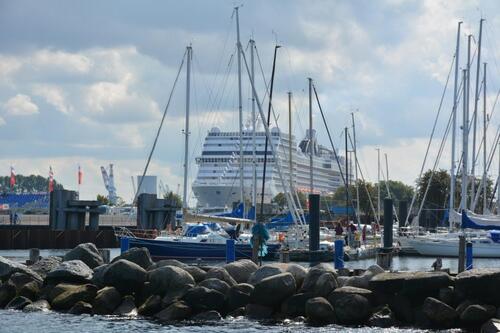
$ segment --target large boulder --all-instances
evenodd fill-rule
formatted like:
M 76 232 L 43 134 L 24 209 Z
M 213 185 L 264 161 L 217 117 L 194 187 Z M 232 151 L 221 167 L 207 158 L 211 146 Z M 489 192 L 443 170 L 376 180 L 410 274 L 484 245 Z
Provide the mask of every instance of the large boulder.
M 14 273 L 23 273 L 32 276 L 37 280 L 42 281 L 42 279 L 39 274 L 38 274 L 29 268 L 25 265 L 8 259 L 0 256 L 0 280 L 5 281 Z
M 6 306 L 16 295 L 16 290 L 15 286 L 9 283 L 4 283 L 0 285 L 0 308 L 2 308 Z
M 309 291 L 314 292 L 315 287 L 317 281 L 321 275 L 327 272 L 330 272 L 335 275 L 335 278 L 337 275 L 335 269 L 330 265 L 323 264 L 319 264 L 309 269 L 306 276 L 305 276 L 301 289 L 304 293 Z
M 189 306 L 194 312 L 201 312 L 213 310 L 220 311 L 224 308 L 225 302 L 225 295 L 215 290 L 209 289 L 204 287 L 198 286 L 187 291 L 183 298 L 183 299 Z
M 492 306 L 487 306 L 474 304 L 468 306 L 460 315 L 460 319 L 461 323 L 467 326 L 479 325 L 485 322 L 489 319 L 494 317 L 496 313 L 496 308 Z
M 17 291 L 18 291 L 25 285 L 33 282 L 39 286 L 42 284 L 42 281 L 38 280 L 31 276 L 24 273 L 21 273 L 17 272 L 13 274 L 12 274 L 7 282 L 15 286 Z
M 237 283 L 245 283 L 249 281 L 250 275 L 258 269 L 258 266 L 252 261 L 248 259 L 244 259 L 229 263 L 223 266 L 226 270 Z
M 123 299 L 120 305 L 114 310 L 113 315 L 131 317 L 137 316 L 138 312 L 138 311 L 135 305 L 135 301 L 134 297 L 130 295 L 126 295 Z
M 98 290 L 96 286 L 89 284 L 83 285 L 75 285 L 67 288 L 66 290 L 59 294 L 52 300 L 51 304 L 54 309 L 61 310 L 66 310 L 70 309 L 73 305 L 79 301 L 82 301 L 88 303 L 92 303 L 96 295 Z
M 500 319 L 494 318 L 493 318 L 484 323 L 481 327 L 481 333 L 496 333 L 500 332 Z
M 49 257 L 44 257 L 32 265 L 31 264 L 30 269 L 37 273 L 43 278 L 45 278 L 48 273 L 58 267 L 62 261 L 63 260 L 59 257 L 55 256 L 47 256 Z
M 186 293 L 194 287 L 194 285 L 187 285 L 184 287 L 179 289 L 175 289 L 167 292 L 162 299 L 162 307 L 165 308 L 169 306 L 171 304 L 181 300 L 186 294 Z
M 122 299 L 121 295 L 115 287 L 108 286 L 110 287 L 105 287 L 101 289 L 97 292 L 96 296 L 93 302 L 93 309 L 94 313 L 102 315 L 112 314 L 114 310 L 118 307 Z
M 331 304 L 335 304 L 336 301 L 344 297 L 351 295 L 359 295 L 364 297 L 370 301 L 372 298 L 372 291 L 366 289 L 354 287 L 347 286 L 343 286 L 345 287 L 338 288 L 334 290 L 329 294 L 328 299 Z
M 181 320 L 186 319 L 192 314 L 191 309 L 185 302 L 179 301 L 172 304 L 163 310 L 154 315 L 155 318 L 162 322 L 169 322 Z
M 374 277 L 377 275 L 385 272 L 381 267 L 375 264 L 376 265 L 371 265 L 363 274 L 358 276 L 354 276 L 347 278 L 343 286 L 349 286 L 367 289 L 369 288 L 369 283 L 372 279 Z
M 334 317 L 335 315 L 334 310 L 332 306 L 325 298 L 321 297 L 315 297 L 310 299 L 306 302 L 305 307 L 306 315 L 310 322 L 315 323 L 321 324 L 330 323 L 334 321 Z
M 455 280 L 455 287 L 457 291 L 463 293 L 467 298 L 479 300 L 485 303 L 492 304 L 499 306 L 500 304 L 500 288 L 497 287 L 500 285 L 500 268 L 489 268 L 487 269 L 471 269 L 458 274 Z
M 56 284 L 61 282 L 76 283 L 86 283 L 91 281 L 93 275 L 93 271 L 81 260 L 71 260 L 62 262 L 58 267 L 48 273 L 46 277 L 46 282 L 50 284 Z
M 314 294 L 310 292 L 311 293 L 301 293 L 295 294 L 285 300 L 281 305 L 281 311 L 282 315 L 286 318 L 294 318 L 300 316 L 306 316 L 306 302 L 310 299 L 314 297 Z
M 256 284 L 265 278 L 271 276 L 280 274 L 285 272 L 285 270 L 282 266 L 272 265 L 267 265 L 259 267 L 255 272 L 251 274 L 248 280 L 248 283 L 254 285 Z
M 409 324 L 414 322 L 414 316 L 415 312 L 411 300 L 407 296 L 401 295 L 395 295 L 391 297 L 388 302 L 390 309 L 394 312 L 396 319 L 404 323 Z
M 160 267 L 167 266 L 172 266 L 179 267 L 183 268 L 188 266 L 188 265 L 179 261 L 175 259 L 163 259 L 152 264 L 148 269 L 148 270 L 152 270 Z
M 149 316 L 160 311 L 162 307 L 162 300 L 160 296 L 158 295 L 151 295 L 138 309 L 138 314 L 145 316 Z
M 250 319 L 260 320 L 267 319 L 271 318 L 274 312 L 274 311 L 273 307 L 263 305 L 259 304 L 247 304 L 245 308 L 245 315 Z
M 147 279 L 150 283 L 152 288 L 156 291 L 157 294 L 164 294 L 171 290 L 175 290 L 183 288 L 188 285 L 194 285 L 195 281 L 191 275 L 187 272 L 181 268 L 173 266 L 163 266 L 147 272 Z
M 39 283 L 35 281 L 31 281 L 23 286 L 19 289 L 17 295 L 19 296 L 23 296 L 33 301 L 37 299 L 40 293 L 40 285 Z
M 134 263 L 146 270 L 153 264 L 150 254 L 148 249 L 144 247 L 141 248 L 133 247 L 113 259 L 112 262 L 113 263 L 119 260 L 124 259 Z
M 25 297 L 21 296 L 17 296 L 11 300 L 6 306 L 6 309 L 21 310 L 27 305 L 32 303 L 31 300 Z
M 210 310 L 212 311 L 208 311 L 200 313 L 192 317 L 191 320 L 195 321 L 196 322 L 214 322 L 222 320 L 220 313 L 214 310 Z
M 92 305 L 89 303 L 83 301 L 79 301 L 73 305 L 68 311 L 69 314 L 77 315 L 86 314 L 92 314 L 93 310 Z
M 378 274 L 369 281 L 369 286 L 371 290 L 388 294 L 400 293 L 412 297 L 422 297 L 431 294 L 438 294 L 440 288 L 446 287 L 452 284 L 452 280 L 448 273 L 437 271 L 435 272 L 386 272 Z
M 92 269 L 105 263 L 97 248 L 93 243 L 84 243 L 80 244 L 65 254 L 64 261 L 79 260 L 83 261 L 86 265 Z
M 300 289 L 306 276 L 308 272 L 306 268 L 300 265 L 292 263 L 288 263 L 286 267 L 285 272 L 291 273 L 295 279 L 297 288 Z
M 334 274 L 330 272 L 324 272 L 317 280 L 314 289 L 314 294 L 319 297 L 328 297 L 329 294 L 338 287 L 338 283 Z
M 232 286 L 236 284 L 238 284 L 237 283 L 224 267 L 214 267 L 209 270 L 206 275 L 205 279 L 214 278 L 216 278 L 226 282 L 228 285 Z
M 427 318 L 430 319 L 434 326 L 438 328 L 450 328 L 454 326 L 456 322 L 458 317 L 457 312 L 453 308 L 437 299 L 431 297 L 427 297 L 424 302 L 422 307 L 422 311 Z
M 106 270 L 109 266 L 108 264 L 104 264 L 99 266 L 98 266 L 93 269 L 93 276 L 91 282 L 96 285 L 100 287 L 103 287 L 104 285 L 104 279 L 103 281 L 104 274 Z
M 138 265 L 125 259 L 121 259 L 114 262 L 107 267 L 103 275 L 103 283 L 108 286 L 112 286 L 117 287 L 118 291 L 126 293 L 132 291 L 139 290 L 144 282 L 146 281 L 146 272 L 143 268 Z
M 29 304 L 23 308 L 23 312 L 46 312 L 50 310 L 52 308 L 51 307 L 48 301 L 43 299 L 42 299 Z
M 383 306 L 383 307 L 374 312 L 370 317 L 367 322 L 369 326 L 376 327 L 387 328 L 396 326 L 398 323 L 394 314 L 391 309 L 387 306 Z
M 358 294 L 345 294 L 344 296 L 337 299 L 336 298 L 333 304 L 332 304 L 335 310 L 337 320 L 341 324 L 354 325 L 358 325 L 364 323 L 368 318 L 371 312 L 370 304 L 367 298 Z
M 198 284 L 198 286 L 201 286 L 218 291 L 225 295 L 227 294 L 231 287 L 225 282 L 221 280 L 215 278 L 211 278 L 203 281 Z
M 264 305 L 273 307 L 279 305 L 287 298 L 294 294 L 296 290 L 296 284 L 292 274 L 290 273 L 280 273 L 282 274 L 275 275 L 265 278 L 256 284 L 254 289 L 251 295 L 252 303 Z
M 244 283 L 238 284 L 231 287 L 227 293 L 226 298 L 226 302 L 227 308 L 230 312 L 238 308 L 246 306 L 250 302 L 251 296 L 250 296 L 254 288 L 252 285 Z
M 196 283 L 200 282 L 206 279 L 206 277 L 207 273 L 202 269 L 196 266 L 187 266 L 183 267 L 180 267 L 187 272 L 192 276 Z

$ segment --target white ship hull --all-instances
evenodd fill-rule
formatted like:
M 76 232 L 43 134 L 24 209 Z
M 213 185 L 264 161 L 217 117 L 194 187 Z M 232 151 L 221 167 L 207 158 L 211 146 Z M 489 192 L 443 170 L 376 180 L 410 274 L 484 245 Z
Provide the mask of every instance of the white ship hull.
M 423 237 L 407 238 L 407 245 L 415 250 L 421 255 L 439 257 L 458 257 L 459 239 L 455 235 L 451 237 Z M 489 237 L 480 237 L 471 240 L 473 247 L 473 258 L 500 258 L 500 243 L 493 242 Z

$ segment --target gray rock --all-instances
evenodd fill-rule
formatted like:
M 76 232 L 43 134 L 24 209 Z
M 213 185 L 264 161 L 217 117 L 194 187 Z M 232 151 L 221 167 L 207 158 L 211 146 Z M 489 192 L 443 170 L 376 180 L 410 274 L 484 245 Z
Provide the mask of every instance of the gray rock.
M 159 312 L 155 316 L 155 318 L 162 322 L 169 322 L 187 319 L 191 314 L 191 308 L 184 302 L 180 301 L 172 304 L 165 309 Z
M 346 294 L 341 297 L 334 300 L 336 301 L 332 304 L 335 310 L 337 320 L 341 324 L 354 325 L 358 325 L 364 323 L 368 318 L 371 312 L 370 304 L 367 298 L 358 294 Z
M 456 309 L 458 316 L 461 316 L 462 312 L 469 306 L 474 304 L 475 303 L 469 300 L 465 300 L 459 304 L 456 308 Z
M 88 267 L 92 269 L 105 263 L 97 248 L 93 243 L 84 243 L 80 244 L 65 254 L 63 260 L 65 261 L 76 260 L 80 260 L 84 262 Z
M 334 269 L 331 265 L 319 264 L 309 269 L 302 285 L 301 291 L 305 292 L 309 291 L 314 292 L 314 289 L 316 285 L 316 283 L 319 277 L 323 274 L 327 272 L 330 272 L 336 276 L 337 275 Z
M 493 318 L 484 323 L 481 327 L 481 333 L 496 333 L 500 332 L 500 319 L 494 318 Z
M 113 314 L 116 315 L 121 316 L 132 317 L 137 316 L 138 312 L 138 311 L 135 305 L 135 300 L 133 296 L 129 295 L 128 295 L 123 298 L 123 299 L 120 305 L 114 310 Z
M 223 266 L 226 270 L 237 283 L 247 283 L 252 273 L 254 273 L 259 267 L 252 261 L 248 259 L 243 259 L 225 265 Z
M 230 312 L 235 310 L 238 308 L 244 307 L 250 302 L 251 296 L 250 296 L 254 288 L 252 285 L 243 283 L 242 284 L 238 284 L 231 287 L 228 292 L 226 298 L 227 308 Z
M 334 310 L 332 306 L 325 298 L 321 297 L 315 297 L 310 299 L 306 302 L 305 307 L 306 315 L 310 322 L 314 323 L 325 324 L 334 322 L 335 315 Z
M 112 314 L 115 309 L 119 306 L 122 300 L 121 295 L 115 287 L 104 287 L 98 291 L 92 304 L 94 313 L 102 315 Z
M 344 287 L 338 288 L 334 290 L 328 295 L 328 299 L 331 304 L 335 304 L 336 301 L 346 296 L 351 295 L 359 295 L 364 297 L 369 300 L 373 299 L 372 298 L 372 291 L 366 289 L 354 287 L 346 286 Z
M 380 309 L 379 309 L 372 314 L 368 320 L 368 325 L 373 327 L 377 327 L 386 328 L 397 326 L 398 323 L 394 314 L 391 309 L 387 306 L 384 306 Z
M 183 267 L 180 267 L 187 272 L 192 276 L 196 283 L 198 283 L 206 279 L 206 272 L 200 268 L 196 266 L 187 266 Z
M 279 305 L 287 298 L 293 295 L 296 290 L 296 283 L 291 273 L 282 273 L 281 274 L 275 275 L 265 278 L 256 284 L 254 289 L 251 295 L 252 303 L 264 305 L 273 307 Z
M 457 320 L 458 316 L 457 312 L 453 308 L 446 304 L 436 299 L 431 297 L 427 297 L 424 302 L 422 307 L 422 311 L 428 319 L 430 319 L 435 326 L 439 328 L 450 328 L 454 326 Z
M 414 310 L 410 300 L 407 296 L 401 295 L 396 295 L 390 298 L 389 303 L 390 308 L 394 313 L 397 319 L 402 322 L 408 324 L 414 322 Z
M 198 322 L 211 322 L 218 321 L 222 320 L 220 313 L 214 310 L 210 310 L 212 311 L 208 311 L 200 313 L 192 317 L 191 320 Z
M 297 288 L 300 289 L 307 274 L 307 269 L 300 265 L 292 263 L 288 263 L 286 268 L 285 271 L 292 274 L 296 282 Z
M 254 285 L 263 280 L 264 278 L 275 275 L 280 274 L 285 272 L 285 269 L 282 267 L 274 265 L 266 265 L 261 267 L 251 274 L 248 280 L 248 283 Z
M 456 298 L 457 298 L 454 291 L 454 287 L 450 286 L 442 288 L 439 289 L 439 300 L 453 307 L 456 306 Z
M 227 271 L 225 268 L 219 267 L 214 267 L 207 272 L 206 279 L 212 278 L 216 278 L 225 282 L 230 286 L 237 284 L 237 283 L 231 276 Z
M 231 287 L 225 282 L 221 280 L 215 278 L 211 278 L 203 281 L 198 284 L 198 286 L 202 286 L 207 288 L 210 289 L 216 290 L 220 292 L 225 295 L 227 294 Z
M 46 277 L 46 281 L 50 284 L 56 284 L 62 282 L 87 283 L 91 281 L 93 275 L 93 271 L 83 262 L 80 260 L 71 260 L 62 262 L 58 267 L 48 273 Z
M 104 264 L 99 266 L 98 266 L 93 269 L 93 276 L 91 282 L 96 285 L 100 287 L 103 287 L 104 285 L 104 279 L 103 281 L 104 274 L 106 270 L 109 266 L 108 264 Z
M 103 281 L 105 285 L 109 286 L 113 286 L 117 288 L 119 292 L 127 293 L 127 292 L 139 290 L 143 284 L 146 280 L 146 272 L 143 268 L 138 265 L 125 259 L 121 259 L 114 262 L 108 266 L 103 275 Z
M 160 267 L 167 266 L 173 266 L 182 268 L 187 267 L 188 267 L 188 265 L 179 261 L 175 259 L 163 259 L 165 260 L 161 260 L 154 263 L 148 268 L 148 270 L 152 270 Z
M 50 256 L 48 257 L 44 257 L 32 265 L 31 264 L 30 269 L 37 273 L 43 278 L 45 278 L 48 273 L 58 267 L 62 261 L 62 258 L 55 256 Z
M 26 266 L 22 264 L 5 258 L 0 255 L 0 280 L 6 281 L 12 274 L 17 273 L 23 273 L 31 276 L 37 280 L 42 281 L 42 277 L 38 274 Z
M 29 304 L 23 308 L 23 312 L 45 312 L 50 311 L 51 307 L 48 301 L 43 299 L 42 299 Z
M 339 276 L 338 275 L 337 280 L 339 287 L 341 287 L 346 286 L 347 282 L 350 278 L 351 277 L 345 276 Z
M 481 324 L 485 322 L 489 319 L 495 317 L 496 308 L 491 306 L 484 306 L 476 304 L 470 305 L 460 314 L 460 322 L 467 326 L 477 325 Z
M 134 263 L 146 270 L 153 264 L 150 254 L 148 249 L 144 247 L 140 248 L 134 247 L 128 250 L 120 255 L 114 258 L 111 263 L 113 263 L 119 260 L 124 259 Z
M 39 283 L 35 281 L 31 281 L 23 286 L 18 290 L 18 296 L 23 296 L 33 301 L 37 299 L 40 293 L 40 285 Z
M 174 303 L 181 300 L 185 295 L 188 291 L 195 287 L 193 286 L 195 285 L 188 285 L 183 288 L 172 290 L 166 293 L 162 299 L 162 307 L 165 308 Z
M 314 294 L 319 297 L 328 297 L 329 294 L 338 287 L 338 283 L 334 274 L 330 272 L 324 272 L 317 280 L 314 289 Z
M 271 318 L 273 314 L 274 310 L 272 307 L 258 304 L 247 304 L 245 308 L 245 315 L 250 319 L 260 320 L 267 319 Z
M 446 287 L 452 284 L 452 280 L 446 272 L 386 272 L 375 275 L 369 282 L 369 286 L 371 290 L 388 294 L 395 293 L 399 293 L 407 295 L 411 297 L 423 297 L 423 296 L 438 292 L 440 288 Z
M 228 313 L 227 316 L 235 318 L 240 317 L 246 316 L 245 315 L 245 307 L 240 307 Z
M 173 266 L 163 266 L 147 272 L 147 279 L 150 283 L 152 288 L 159 294 L 164 294 L 170 291 L 184 288 L 188 285 L 192 285 L 195 284 L 195 281 L 191 275 L 181 268 Z
M 79 301 L 73 305 L 68 311 L 68 313 L 75 315 L 88 314 L 92 314 L 93 310 L 92 305 L 86 302 L 82 301 Z
M 36 283 L 39 287 L 42 283 L 42 281 L 35 279 L 33 276 L 22 273 L 17 272 L 13 274 L 12 274 L 7 282 L 15 286 L 17 291 L 18 291 L 25 285 L 32 282 Z
M 54 309 L 61 310 L 68 310 L 75 304 L 79 301 L 82 301 L 88 303 L 92 303 L 97 293 L 97 287 L 93 285 L 89 284 L 83 285 L 77 285 L 71 286 L 67 285 L 66 290 L 57 295 L 52 301 L 51 304 Z
M 306 316 L 306 311 L 305 309 L 307 301 L 315 296 L 312 292 L 309 293 L 301 293 L 295 294 L 288 298 L 282 303 L 281 308 L 282 315 L 286 318 L 294 318 L 300 316 Z
M 162 307 L 162 300 L 160 296 L 158 295 L 151 295 L 138 309 L 138 314 L 145 316 L 149 316 L 160 311 Z
M 220 311 L 224 308 L 225 302 L 225 295 L 215 290 L 210 289 L 203 287 L 198 286 L 187 291 L 183 298 L 183 299 L 189 306 L 194 312 L 203 312 L 213 310 Z
M 28 298 L 21 296 L 16 296 L 6 305 L 6 309 L 21 310 L 27 305 L 33 303 Z
M 475 299 L 488 304 L 500 305 L 500 288 L 497 287 L 500 285 L 500 268 L 490 268 L 488 269 L 474 269 L 465 271 L 457 275 L 455 281 L 455 286 L 456 290 L 464 294 L 468 299 Z

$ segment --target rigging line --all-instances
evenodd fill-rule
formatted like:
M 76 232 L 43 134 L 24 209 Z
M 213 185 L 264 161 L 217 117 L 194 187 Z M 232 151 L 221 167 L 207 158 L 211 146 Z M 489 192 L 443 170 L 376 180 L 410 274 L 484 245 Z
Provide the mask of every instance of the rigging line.
M 497 45 L 495 41 L 496 40 L 491 37 L 490 38 L 490 34 L 488 31 L 489 28 L 491 31 L 491 36 L 495 36 L 493 29 L 490 25 L 490 22 L 486 20 L 485 21 L 486 25 L 485 34 L 486 38 L 491 45 L 493 46 L 494 50 L 494 54 L 500 54 L 498 51 Z M 500 70 L 496 57 L 493 57 L 493 60 L 495 64 L 495 66 L 498 72 L 500 73 Z
M 317 103 L 327 132 L 328 137 L 330 141 L 335 159 L 337 163 L 342 180 L 344 184 L 346 192 L 347 191 L 349 191 L 346 180 L 347 175 L 344 176 L 344 174 L 342 170 L 341 164 L 339 160 L 337 152 L 333 143 L 332 137 L 324 115 L 324 113 L 321 105 L 319 99 L 315 85 L 314 86 L 314 82 L 312 85 Z M 350 196 L 349 201 L 354 211 L 354 206 L 352 198 Z M 346 155 L 345 159 L 346 157 L 347 159 L 347 153 Z
M 444 99 L 450 78 L 456 58 L 456 54 L 454 54 L 446 80 L 445 86 L 442 93 L 439 105 L 438 110 L 433 126 L 431 133 L 422 165 L 417 181 L 417 185 L 422 177 L 425 166 L 428 156 L 431 144 L 433 140 L 434 135 L 439 118 L 441 112 Z M 416 185 L 409 209 L 408 211 L 411 212 L 417 196 L 418 195 L 417 186 Z M 408 214 L 405 221 L 405 225 L 409 224 L 408 223 L 408 219 L 410 214 Z M 454 101 L 455 106 L 457 102 L 458 101 Z M 455 111 L 456 113 L 456 106 Z M 453 110 L 452 113 L 453 115 Z
M 492 145 L 492 149 L 488 155 L 488 159 L 484 162 L 487 163 L 487 171 L 489 171 L 494 156 L 497 151 L 498 138 L 499 137 L 495 136 L 494 145 Z M 476 208 L 479 198 L 483 189 L 482 188 L 484 180 L 485 180 L 483 175 L 481 175 L 481 179 L 480 180 L 478 189 L 475 194 L 473 192 L 472 194 L 474 197 L 473 208 Z M 475 209 L 471 209 L 472 211 Z M 498 130 L 497 133 L 498 135 Z
M 153 154 L 156 147 L 159 136 L 168 110 L 171 102 L 172 97 L 180 75 L 187 53 L 187 49 L 186 49 L 182 58 L 182 60 L 171 90 L 166 106 L 163 113 L 161 121 L 159 126 L 150 152 L 140 181 L 137 188 L 134 198 L 133 203 L 135 203 L 143 182 L 144 178 L 146 174 Z

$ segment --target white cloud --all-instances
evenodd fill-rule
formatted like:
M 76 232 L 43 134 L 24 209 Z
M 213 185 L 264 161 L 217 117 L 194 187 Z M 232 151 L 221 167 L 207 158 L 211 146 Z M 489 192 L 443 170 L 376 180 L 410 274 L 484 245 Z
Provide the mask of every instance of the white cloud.
M 31 97 L 23 94 L 17 94 L 17 95 L 9 99 L 3 106 L 7 113 L 11 115 L 18 116 L 25 116 L 39 113 L 39 109 L 37 105 L 33 101 L 32 103 Z
M 2 126 L 6 124 L 5 120 L 3 119 L 5 118 L 0 117 L 0 126 Z
M 85 56 L 81 54 L 69 53 L 59 50 L 55 51 L 48 49 L 44 49 L 36 52 L 31 59 L 32 65 L 36 67 L 45 67 L 54 68 L 60 71 L 64 71 L 76 73 L 88 73 L 92 66 L 91 60 Z
M 63 90 L 61 88 L 54 86 L 41 84 L 43 85 L 36 85 L 34 89 L 34 94 L 43 97 L 46 101 L 48 103 L 54 106 L 59 112 L 66 114 L 70 112 L 74 108 L 67 104 L 64 94 Z

